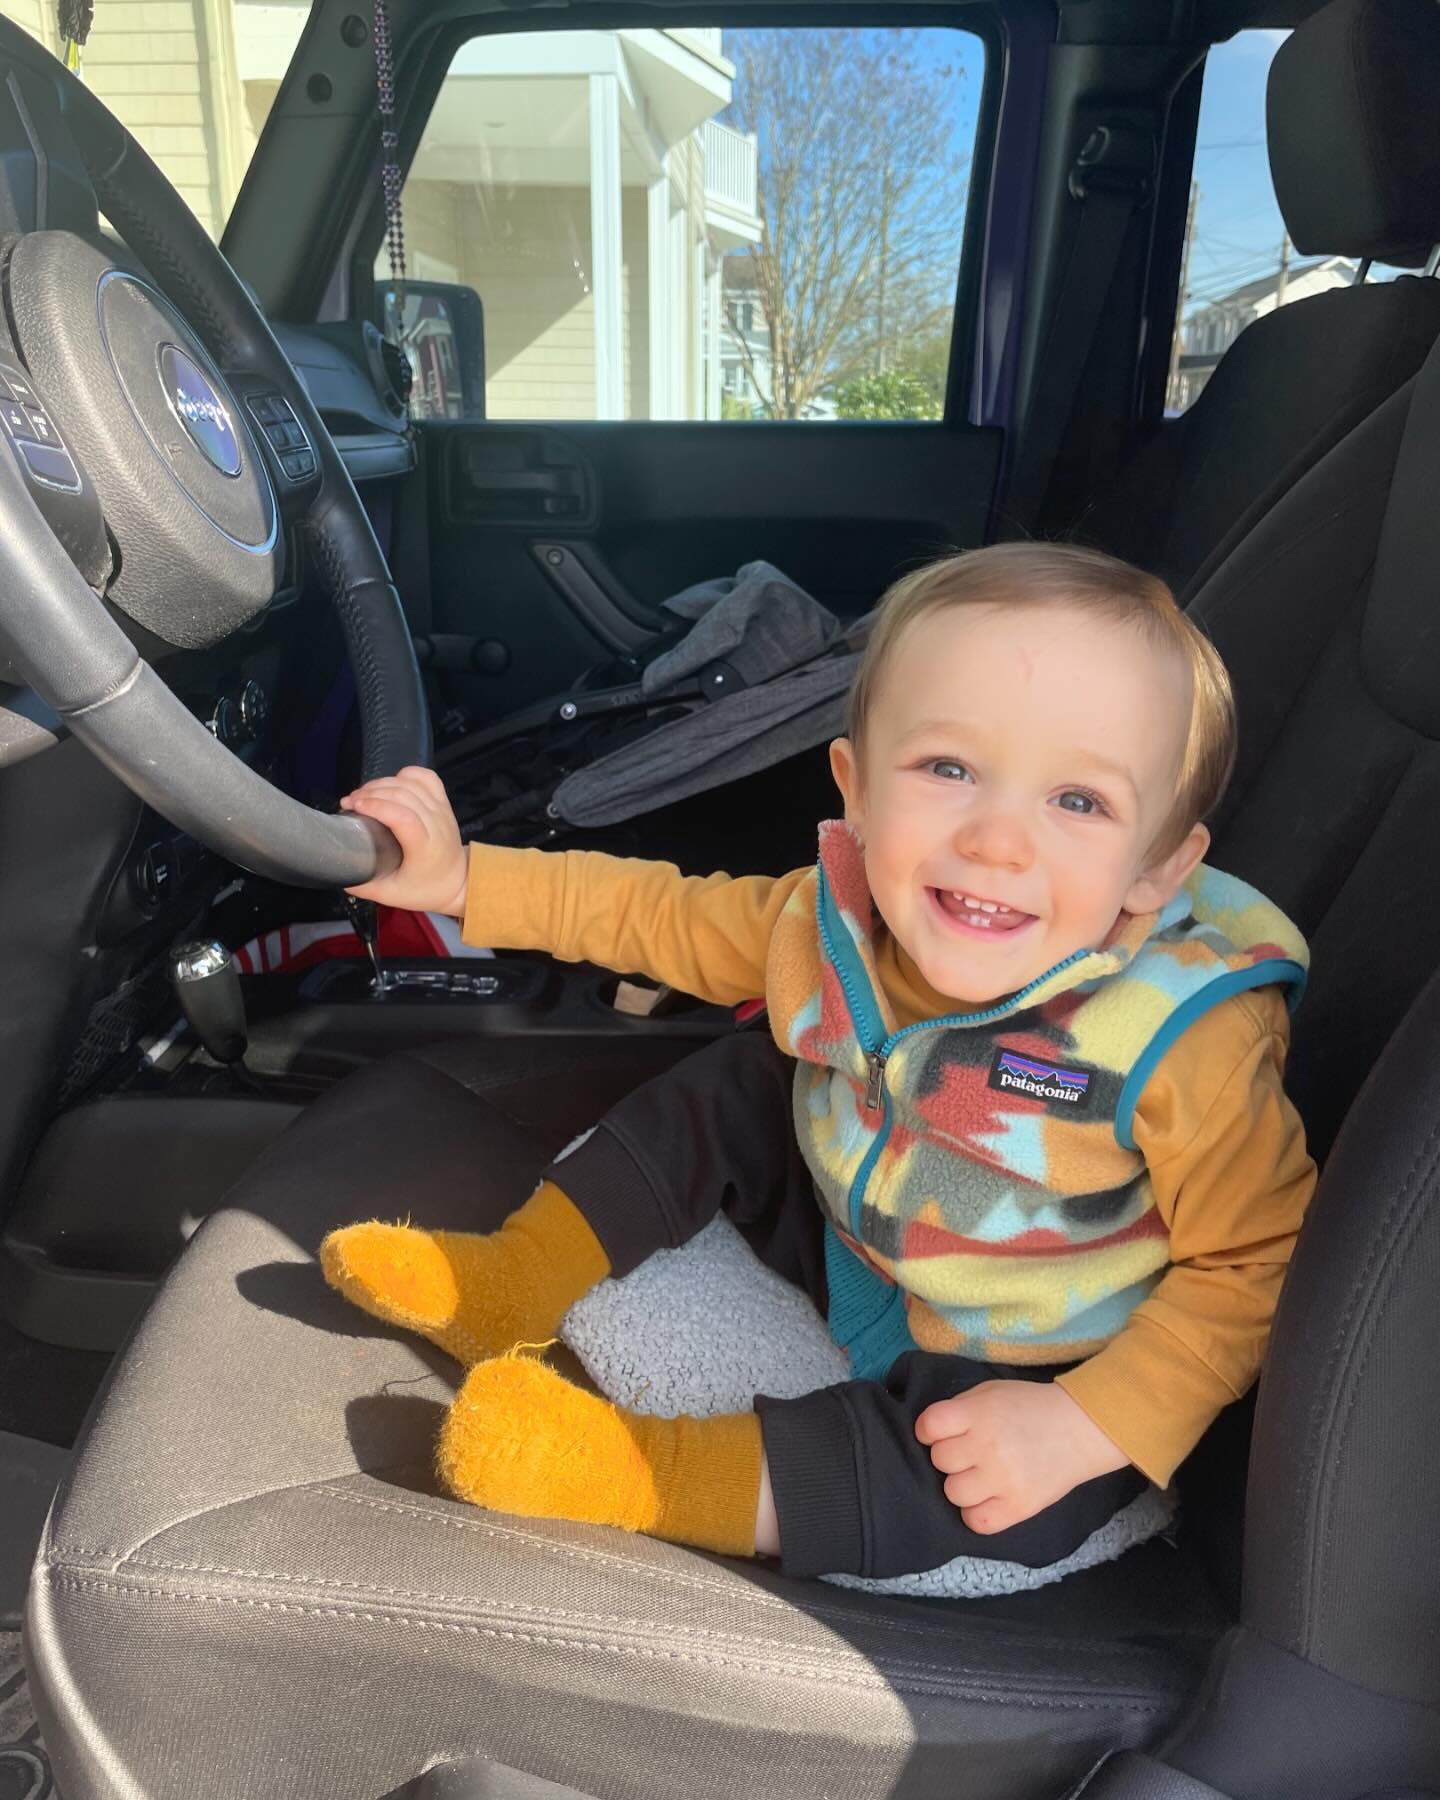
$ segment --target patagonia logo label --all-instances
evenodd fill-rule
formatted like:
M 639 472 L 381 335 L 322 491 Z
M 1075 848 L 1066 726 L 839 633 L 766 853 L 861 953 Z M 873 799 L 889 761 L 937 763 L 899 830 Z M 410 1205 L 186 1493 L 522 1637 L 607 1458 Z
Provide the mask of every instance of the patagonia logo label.
M 1091 1072 L 1029 1057 L 1001 1049 L 994 1058 L 987 1085 L 992 1089 L 1022 1094 L 1033 1099 L 1059 1103 L 1079 1110 L 1088 1103 Z

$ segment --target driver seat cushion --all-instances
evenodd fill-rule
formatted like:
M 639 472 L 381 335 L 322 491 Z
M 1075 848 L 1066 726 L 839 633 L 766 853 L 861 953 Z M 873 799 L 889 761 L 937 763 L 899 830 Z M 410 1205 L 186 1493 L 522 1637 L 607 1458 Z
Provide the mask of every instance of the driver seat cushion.
M 38 1704 L 67 1798 L 116 1793 L 103 1772 L 143 1751 L 147 1800 L 282 1792 L 329 1800 L 389 1792 L 438 1756 L 480 1755 L 596 1794 L 712 1797 L 763 1796 L 906 1794 L 1049 1800 L 1112 1748 L 1150 1743 L 1179 1713 L 1227 1620 L 1192 1555 L 1162 1540 L 1043 1591 L 975 1602 L 900 1601 L 785 1579 L 763 1563 L 731 1562 L 612 1530 L 507 1519 L 441 1497 L 431 1475 L 434 1435 L 459 1371 L 430 1346 L 384 1330 L 325 1289 L 310 1250 L 327 1227 L 371 1210 L 486 1228 L 515 1203 L 582 1111 L 595 1118 L 634 1071 L 573 1066 L 563 1113 L 541 1129 L 524 1117 L 525 1078 L 496 1087 L 515 1050 L 479 1041 L 436 1062 L 408 1056 L 364 1070 L 317 1103 L 258 1164 L 177 1265 L 117 1366 L 43 1543 L 27 1621 Z M 418 1192 L 410 1145 L 426 1143 L 424 1190 Z

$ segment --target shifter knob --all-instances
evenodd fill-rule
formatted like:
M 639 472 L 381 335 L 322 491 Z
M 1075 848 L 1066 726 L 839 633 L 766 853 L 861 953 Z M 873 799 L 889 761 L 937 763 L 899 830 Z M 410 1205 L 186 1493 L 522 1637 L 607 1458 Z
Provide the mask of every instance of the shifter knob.
M 238 1063 L 243 1057 L 247 1043 L 246 1017 L 238 970 L 230 951 L 219 941 L 191 941 L 176 947 L 171 956 L 171 976 L 182 1011 L 206 1052 L 217 1062 L 227 1066 Z

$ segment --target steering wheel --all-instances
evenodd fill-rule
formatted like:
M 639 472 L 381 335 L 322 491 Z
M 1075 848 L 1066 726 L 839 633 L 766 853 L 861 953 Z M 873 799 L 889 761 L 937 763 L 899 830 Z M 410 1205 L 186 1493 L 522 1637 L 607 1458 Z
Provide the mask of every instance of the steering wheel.
M 88 182 L 97 202 L 146 271 L 123 266 L 74 230 L 32 229 L 2 246 L 4 303 L 0 326 L 0 657 L 125 785 L 179 828 L 243 867 L 299 885 L 352 886 L 395 868 L 400 854 L 390 833 L 367 819 L 320 813 L 294 800 L 229 751 L 172 692 L 137 648 L 210 647 L 256 618 L 272 600 L 283 574 L 288 539 L 296 534 L 337 612 L 358 686 L 365 779 L 429 760 L 428 714 L 408 629 L 382 553 L 343 462 L 296 372 L 250 295 L 169 182 L 125 128 L 78 82 L 50 59 L 29 100 L 38 204 L 54 214 Z M 33 71 L 43 55 L 13 22 L 0 20 L 0 58 Z

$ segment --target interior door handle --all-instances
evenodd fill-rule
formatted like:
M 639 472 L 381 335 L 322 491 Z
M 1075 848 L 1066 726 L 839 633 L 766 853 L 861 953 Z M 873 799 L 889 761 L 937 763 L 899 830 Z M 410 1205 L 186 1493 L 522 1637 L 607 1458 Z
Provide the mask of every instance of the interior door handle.
M 448 487 L 451 514 L 456 519 L 515 526 L 560 518 L 580 528 L 592 519 L 596 509 L 595 480 L 578 448 L 551 431 L 484 425 L 447 440 Z
M 579 471 L 566 469 L 552 472 L 539 471 L 499 472 L 488 473 L 480 480 L 471 482 L 475 494 L 557 493 L 570 493 L 575 489 L 579 476 Z

